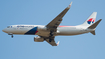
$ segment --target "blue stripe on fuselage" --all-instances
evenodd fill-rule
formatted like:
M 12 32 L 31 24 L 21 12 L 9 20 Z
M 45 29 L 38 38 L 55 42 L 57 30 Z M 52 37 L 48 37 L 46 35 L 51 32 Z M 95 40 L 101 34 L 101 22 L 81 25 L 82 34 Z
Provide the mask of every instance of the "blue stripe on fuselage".
M 37 27 L 35 27 L 33 28 L 24 34 L 27 35 L 25 34 L 35 35 L 35 34 L 37 31 Z

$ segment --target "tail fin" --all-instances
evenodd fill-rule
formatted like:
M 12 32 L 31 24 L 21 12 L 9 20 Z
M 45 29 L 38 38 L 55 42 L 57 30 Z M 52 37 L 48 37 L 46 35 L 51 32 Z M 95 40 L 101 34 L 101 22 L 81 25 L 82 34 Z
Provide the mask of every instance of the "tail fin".
M 97 12 L 93 12 L 90 16 L 82 25 L 83 26 L 88 27 L 94 23 L 96 18 Z
M 99 20 L 87 28 L 90 29 L 95 29 L 102 19 Z M 94 36 L 95 34 L 95 30 L 91 32 L 89 33 L 92 33 Z

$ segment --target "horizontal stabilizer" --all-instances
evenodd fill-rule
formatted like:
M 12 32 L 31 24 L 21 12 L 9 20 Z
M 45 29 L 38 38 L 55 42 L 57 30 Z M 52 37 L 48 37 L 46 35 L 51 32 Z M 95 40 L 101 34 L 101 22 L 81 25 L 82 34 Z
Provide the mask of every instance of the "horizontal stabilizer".
M 89 32 L 92 33 L 94 35 L 95 35 L 95 31 L 91 31 L 93 32 Z
M 90 29 L 95 29 L 102 19 L 99 20 L 87 28 Z M 89 33 L 92 33 L 94 36 L 95 34 L 95 30 L 91 32 Z
M 102 19 L 99 20 L 87 28 L 91 29 L 95 29 L 98 24 L 99 24 Z

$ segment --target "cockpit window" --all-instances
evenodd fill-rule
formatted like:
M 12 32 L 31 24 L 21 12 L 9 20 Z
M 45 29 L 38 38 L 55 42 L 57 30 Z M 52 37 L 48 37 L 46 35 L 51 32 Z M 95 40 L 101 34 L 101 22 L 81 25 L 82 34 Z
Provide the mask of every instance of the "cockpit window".
M 11 28 L 13 26 L 7 26 L 7 28 Z
M 7 26 L 7 28 L 10 28 L 10 26 Z

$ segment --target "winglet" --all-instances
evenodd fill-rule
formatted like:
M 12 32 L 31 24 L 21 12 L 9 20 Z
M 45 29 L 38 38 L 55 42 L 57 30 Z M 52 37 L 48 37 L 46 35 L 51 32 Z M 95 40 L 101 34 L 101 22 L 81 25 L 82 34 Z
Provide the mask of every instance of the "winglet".
M 73 2 L 71 2 L 68 7 L 69 9 L 71 7 L 72 3 Z
M 57 46 L 58 46 L 60 41 L 58 41 Z

